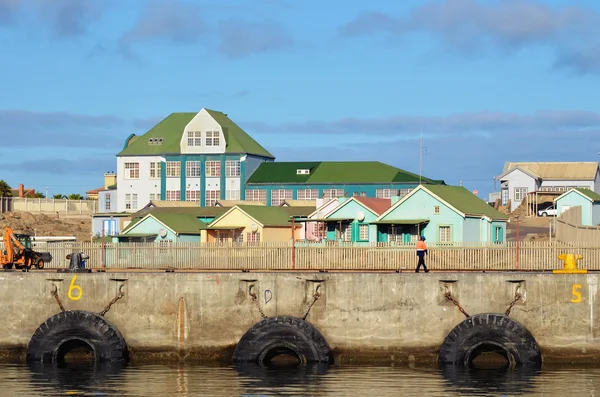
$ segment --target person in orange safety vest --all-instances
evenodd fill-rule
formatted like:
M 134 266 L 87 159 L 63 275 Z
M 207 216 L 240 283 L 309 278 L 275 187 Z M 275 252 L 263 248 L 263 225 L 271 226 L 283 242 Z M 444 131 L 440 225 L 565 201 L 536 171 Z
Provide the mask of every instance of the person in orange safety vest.
M 416 255 L 417 253 L 418 259 L 418 263 L 417 267 L 415 271 L 416 272 L 418 273 L 421 267 L 422 265 L 426 273 L 429 272 L 425 264 L 424 257 L 427 253 L 428 256 L 427 246 L 426 248 L 425 240 L 426 240 L 424 236 L 421 236 L 419 241 L 418 241 L 416 246 L 417 250 Z

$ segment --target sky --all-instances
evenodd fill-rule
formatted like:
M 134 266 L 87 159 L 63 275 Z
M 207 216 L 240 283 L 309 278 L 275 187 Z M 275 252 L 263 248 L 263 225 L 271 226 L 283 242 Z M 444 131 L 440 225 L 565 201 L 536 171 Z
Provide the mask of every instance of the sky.
M 207 108 L 223 111 L 276 157 L 277 161 L 344 161 L 377 160 L 454 185 L 460 184 L 486 198 L 506 161 L 598 161 L 600 149 L 600 3 L 596 1 L 472 0 L 325 0 L 0 0 L 0 177 L 14 187 L 21 183 L 50 195 L 80 193 L 103 185 L 103 173 L 116 170 L 116 156 L 131 133 L 141 135 L 171 112 L 191 112 Z

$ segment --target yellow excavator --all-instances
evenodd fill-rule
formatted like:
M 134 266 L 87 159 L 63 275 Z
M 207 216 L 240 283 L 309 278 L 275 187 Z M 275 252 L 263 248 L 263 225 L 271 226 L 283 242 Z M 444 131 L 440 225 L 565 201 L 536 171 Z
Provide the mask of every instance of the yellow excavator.
M 52 260 L 52 255 L 47 252 L 41 253 L 33 250 L 31 236 L 26 234 L 15 234 L 10 227 L 5 227 L 3 235 L 3 249 L 0 253 L 0 264 L 5 269 L 12 269 L 14 267 L 18 269 L 30 269 L 33 265 L 38 269 L 43 269 L 45 264 Z

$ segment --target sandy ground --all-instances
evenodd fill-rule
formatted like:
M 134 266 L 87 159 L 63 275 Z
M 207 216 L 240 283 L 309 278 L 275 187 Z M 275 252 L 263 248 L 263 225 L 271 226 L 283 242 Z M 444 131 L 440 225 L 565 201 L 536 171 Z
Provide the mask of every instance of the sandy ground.
M 0 229 L 8 226 L 12 228 L 15 233 L 43 236 L 75 236 L 79 242 L 90 241 L 91 233 L 91 215 L 43 214 L 23 212 L 13 212 L 0 214 Z
M 516 241 L 517 233 L 517 223 L 518 223 L 519 233 L 519 241 L 526 240 L 532 240 L 549 239 L 549 227 L 552 222 L 554 222 L 555 217 L 531 217 L 529 218 L 519 218 L 518 222 L 515 217 L 511 219 L 507 226 L 507 241 Z

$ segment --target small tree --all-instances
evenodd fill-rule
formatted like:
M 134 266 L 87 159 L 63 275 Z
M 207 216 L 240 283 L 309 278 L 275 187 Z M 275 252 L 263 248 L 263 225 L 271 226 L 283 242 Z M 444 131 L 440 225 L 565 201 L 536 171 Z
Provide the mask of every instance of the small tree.
M 61 194 L 54 194 L 53 197 L 55 199 L 61 199 L 66 198 Z
M 9 185 L 3 180 L 0 180 L 0 197 L 11 197 L 12 195 L 11 189 Z
M 45 195 L 44 194 L 40 192 L 36 192 L 34 197 L 37 198 L 45 198 Z
M 69 194 L 67 198 L 67 199 L 72 200 L 83 200 L 83 199 L 82 195 L 77 193 L 78 194 L 73 193 L 75 194 Z

